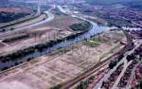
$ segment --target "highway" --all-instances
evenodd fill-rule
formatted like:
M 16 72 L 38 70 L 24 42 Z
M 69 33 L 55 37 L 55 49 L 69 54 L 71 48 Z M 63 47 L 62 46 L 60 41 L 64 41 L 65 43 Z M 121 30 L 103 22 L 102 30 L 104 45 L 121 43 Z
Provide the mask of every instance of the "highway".
M 52 51 L 56 50 L 60 48 L 66 48 L 71 46 L 72 45 L 78 43 L 76 42 L 81 42 L 81 41 L 89 39 L 93 36 L 104 31 L 108 28 L 110 27 L 106 27 L 98 26 L 96 23 L 96 26 L 94 22 L 94 25 L 90 27 L 92 29 L 90 29 L 86 32 L 85 33 L 81 33 L 81 34 L 72 39 L 64 40 L 63 41 L 56 44 L 52 47 L 48 48 L 42 52 L 42 55 L 50 53 Z M 26 31 L 30 30 L 30 31 L 35 29 L 28 29 L 29 26 L 24 28 L 28 28 L 23 30 L 20 29 L 16 31 L 17 30 L 7 32 L 7 35 L 6 33 L 2 35 L 1 33 L 0 37 L 2 38 L 0 38 L 2 42 L 2 39 L 6 38 L 13 35 L 18 34 L 24 32 L 22 33 L 26 33 Z M 38 56 L 42 56 L 40 55 L 36 55 L 41 52 L 34 52 L 29 55 L 21 59 L 21 58 L 19 59 L 25 61 L 29 58 L 37 57 Z M 47 11 L 49 12 L 45 12 L 49 15 L 52 15 L 48 17 L 50 17 L 50 20 L 49 18 L 44 21 L 40 23 L 31 25 L 30 27 L 39 25 L 46 22 L 51 21 L 54 17 L 55 16 L 51 14 L 53 13 L 49 14 L 51 12 Z M 5 64 L 3 62 L 3 66 L 1 66 L 1 68 L 7 66 L 9 66 L 15 63 L 15 61 L 11 61 L 13 62 Z M 86 21 L 88 21 L 84 19 L 86 18 L 80 17 Z M 23 45 L 25 45 L 24 43 Z M 15 47 L 17 47 L 16 45 Z M 8 50 L 9 52 L 9 49 Z
M 77 13 L 77 14 L 74 13 L 68 9 L 65 9 L 61 6 L 57 6 L 57 7 L 62 13 L 72 16 L 72 17 L 80 19 L 88 22 L 91 23 L 92 26 L 90 30 L 85 34 L 81 36 L 80 36 L 72 41 L 69 41 L 61 43 L 56 46 L 54 46 L 53 50 L 58 48 L 63 47 L 70 46 L 71 43 L 75 43 L 76 41 L 77 39 L 77 41 L 82 40 L 86 38 L 89 39 L 96 34 L 106 31 L 110 29 L 112 29 L 115 27 L 100 26 L 98 25 L 94 22 L 87 19 L 85 18 L 91 17 L 86 15 L 85 15 Z M 123 59 L 112 69 L 106 74 L 105 75 L 97 84 L 93 89 L 101 89 L 102 83 L 102 82 L 107 80 L 111 75 L 118 67 L 120 65 L 123 63 L 124 63 L 123 68 L 121 73 L 118 77 L 113 86 L 112 89 L 117 89 L 117 86 L 121 78 L 124 74 L 127 68 L 132 62 L 133 61 L 127 62 L 126 57 L 134 52 L 142 43 L 141 41 L 137 41 L 135 42 L 135 46 L 132 50 L 125 53 Z M 2 34 L 0 34 L 0 38 L 1 40 L 8 36 L 8 35 L 12 33 L 16 33 L 17 31 L 28 30 L 30 29 L 33 30 L 33 28 L 41 25 L 45 23 L 47 23 L 55 18 L 53 14 L 49 11 L 47 11 L 43 12 L 47 15 L 49 15 L 47 16 L 49 17 L 44 20 L 40 22 L 27 26 L 20 28 L 15 29 L 15 30 L 10 32 L 6 32 Z M 80 79 L 82 79 L 88 76 L 95 71 L 96 71 L 101 67 L 104 65 L 108 64 L 108 61 L 103 63 L 97 64 L 100 66 L 98 67 L 95 66 L 95 69 L 89 69 L 94 71 L 89 71 L 89 72 L 81 76 L 80 75 Z M 79 79 L 76 79 L 75 82 L 78 82 Z M 68 86 L 72 85 L 72 83 L 71 83 L 66 86 Z
M 22 28 L 16 29 L 19 30 L 24 29 L 22 30 L 29 28 L 35 27 L 43 24 L 53 20 L 54 19 L 54 15 L 48 11 L 44 11 L 44 12 L 48 17 L 44 20 L 40 22 L 33 24 Z
M 15 29 L 16 31 L 19 30 L 31 29 L 31 28 L 39 26 L 45 23 L 47 23 L 52 20 L 54 19 L 54 15 L 48 11 L 44 11 L 44 12 L 48 17 L 44 20 L 37 23 L 26 26 Z
M 2 33 L 0 33 L 0 40 L 6 39 L 4 38 L 8 36 L 11 34 L 19 33 L 17 32 L 19 31 L 23 31 L 23 29 L 26 33 L 26 30 L 30 30 L 28 29 L 33 30 L 34 27 L 37 27 L 45 23 L 47 23 L 53 20 L 55 17 L 52 13 L 48 11 L 44 11 L 44 12 L 48 17 L 44 20 L 34 24 L 22 27 L 18 28 L 13 31 L 9 31 Z M 50 10 L 51 10 L 51 9 L 50 8 Z

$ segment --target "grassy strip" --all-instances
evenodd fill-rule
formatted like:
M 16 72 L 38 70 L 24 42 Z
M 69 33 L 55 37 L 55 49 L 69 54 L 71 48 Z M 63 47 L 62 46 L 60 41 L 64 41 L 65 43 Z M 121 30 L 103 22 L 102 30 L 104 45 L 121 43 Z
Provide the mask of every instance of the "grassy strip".
M 103 41 L 97 38 L 94 38 L 84 43 L 86 45 L 90 46 L 91 47 L 95 47 L 99 45 L 105 41 Z

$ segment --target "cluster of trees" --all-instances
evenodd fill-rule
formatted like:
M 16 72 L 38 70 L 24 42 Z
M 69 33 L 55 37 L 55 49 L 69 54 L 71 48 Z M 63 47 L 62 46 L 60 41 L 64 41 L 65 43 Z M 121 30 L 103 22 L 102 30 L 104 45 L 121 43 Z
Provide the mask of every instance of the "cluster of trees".
M 105 14 L 103 18 L 107 20 L 108 22 L 108 26 L 113 26 L 120 27 L 124 26 L 125 27 L 131 27 L 132 25 L 131 21 L 129 20 L 119 19 L 115 17 L 116 18 L 112 17 L 108 17 L 108 15 L 105 16 Z
M 89 29 L 91 25 L 90 23 L 85 21 L 85 22 L 74 24 L 70 26 L 71 29 L 75 31 L 84 31 L 89 30 Z
M 111 60 L 111 62 L 109 64 L 109 68 L 112 69 L 117 65 L 117 64 L 124 56 L 122 53 L 121 56 L 120 54 L 116 60 Z
M 35 52 L 41 52 L 45 49 L 49 47 L 52 47 L 55 43 L 56 45 L 57 41 L 53 41 L 49 42 L 48 44 L 48 42 L 41 44 L 36 45 L 22 50 L 19 50 L 16 52 L 2 56 L 0 58 L 2 62 L 8 62 L 6 61 L 16 60 L 20 58 L 25 57 L 27 55 L 31 54 Z
M 16 41 L 21 39 L 28 38 L 30 36 L 27 34 L 23 34 L 25 35 L 22 35 L 10 38 L 4 39 L 3 42 L 8 43 L 6 42 L 11 42 Z
M 52 87 L 49 89 L 61 89 L 62 85 L 58 84 L 58 85 Z
M 74 89 L 87 89 L 90 83 L 92 83 L 95 77 L 93 76 L 90 77 L 86 80 L 85 81 L 81 81 L 80 84 Z
M 119 61 L 124 57 L 124 55 L 120 55 L 117 60 L 112 60 L 109 65 L 109 68 L 112 69 L 116 66 Z M 136 59 L 136 55 L 137 54 L 133 53 L 131 54 L 126 57 L 127 61 L 135 60 Z
M 141 60 L 142 60 L 142 44 L 141 46 L 137 48 L 134 52 L 134 53 L 131 54 L 127 56 L 127 59 L 128 61 L 136 59 Z
M 8 54 L 0 56 L 0 60 L 1 58 L 0 62 L 2 63 L 6 63 L 10 61 L 15 61 L 19 60 L 28 55 L 38 52 L 40 53 L 47 49 L 52 47 L 57 44 L 66 40 L 72 39 L 75 38 L 75 37 L 80 35 L 84 33 L 85 32 L 81 32 L 81 33 L 71 35 L 63 39 L 51 40 L 53 41 L 42 43 L 43 44 L 38 44 L 34 46 L 29 47 L 21 50 L 19 50 L 10 54 Z M 32 58 L 27 58 L 27 62 L 28 61 L 34 58 L 35 57 L 30 57 Z M 6 67 L 2 70 L 7 69 L 7 67 Z M 20 63 L 16 63 L 15 65 L 19 64 Z M 12 40 L 7 40 L 10 41 Z
M 15 13 L 17 14 L 13 13 L 5 12 L 1 12 L 0 15 L 0 23 L 4 23 L 12 21 L 18 19 L 27 15 L 29 14 L 25 13 Z
M 135 67 L 138 62 L 135 60 L 133 61 L 132 62 L 127 68 L 126 71 L 120 81 L 118 85 L 120 88 L 121 88 L 128 87 L 126 86 L 129 81 L 129 79 L 131 76 L 131 72 L 132 72 L 134 67 Z M 121 70 L 122 70 L 122 69 L 121 68 Z
M 3 67 L 0 68 L 0 71 L 3 71 L 15 66 L 21 64 L 23 62 L 21 61 L 19 62 L 14 62 L 13 64 Z M 28 61 L 29 61 L 29 60 L 28 59 Z
M 119 4 L 123 4 L 128 5 L 126 4 L 131 4 L 135 3 L 135 5 L 139 4 L 142 5 L 140 4 L 142 1 L 140 0 L 106 0 L 108 1 L 104 0 L 86 0 L 87 2 L 91 4 L 95 4 L 96 6 L 96 4 L 105 5 L 110 5 Z
M 141 5 L 142 1 L 140 0 L 134 0 L 132 4 L 132 2 L 126 3 L 124 4 L 127 5 L 129 7 L 134 8 L 140 10 L 142 10 L 142 3 Z
M 142 30 L 136 30 L 138 31 L 133 30 L 133 31 L 130 32 L 138 37 L 141 38 L 142 38 Z
M 136 89 L 142 89 L 142 79 L 136 87 Z
M 134 47 L 134 43 L 130 43 L 126 46 L 125 47 L 122 51 L 123 52 L 119 52 L 120 55 L 115 59 L 117 60 L 112 60 L 109 64 L 109 68 L 112 69 L 113 69 L 113 67 L 117 65 L 117 64 L 124 56 L 124 54 L 122 54 L 133 49 Z M 129 61 L 131 60 L 135 60 L 134 59 L 133 55 L 134 57 L 133 53 L 132 55 L 128 55 L 126 59 Z M 132 57 L 133 57 L 133 58 L 132 59 Z
M 40 54 L 43 50 L 49 48 L 47 47 L 52 47 L 53 45 L 57 43 L 57 41 L 50 41 L 52 42 L 48 42 L 41 44 L 36 45 L 22 50 L 18 50 L 17 52 L 14 52 L 10 54 L 8 54 L 1 56 L 0 57 L 1 60 L 0 61 L 2 63 L 6 63 L 12 61 L 15 63 L 14 65 L 12 64 L 5 66 L 7 67 L 0 68 L 1 71 L 5 70 L 9 68 L 22 63 L 22 62 L 23 61 L 19 62 L 18 61 L 28 55 L 32 54 L 36 52 L 40 52 Z M 29 57 L 25 60 L 28 61 L 29 61 L 33 59 L 35 57 L 33 56 L 31 57 Z
M 126 57 L 127 61 L 129 61 L 137 59 L 138 55 L 139 56 L 139 60 L 142 60 L 142 44 L 141 46 L 137 48 L 134 52 L 134 53 L 131 54 Z M 112 60 L 109 64 L 109 68 L 111 69 L 115 66 L 116 66 L 119 61 L 125 56 L 123 54 L 121 55 L 116 59 L 118 60 Z
M 80 84 L 75 88 L 78 89 L 87 89 L 87 88 L 89 84 L 89 82 L 87 81 L 81 81 Z
M 0 32 L 6 32 L 8 29 L 2 28 L 1 28 Z M 14 29 L 15 28 L 10 28 L 9 30 L 13 31 Z

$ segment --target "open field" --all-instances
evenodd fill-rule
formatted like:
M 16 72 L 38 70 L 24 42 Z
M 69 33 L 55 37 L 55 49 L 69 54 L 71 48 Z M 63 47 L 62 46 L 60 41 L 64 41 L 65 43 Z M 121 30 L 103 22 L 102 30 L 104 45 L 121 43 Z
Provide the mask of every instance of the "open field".
M 44 28 L 36 29 L 33 31 L 28 31 L 26 32 L 13 35 L 10 36 L 6 38 L 1 43 L 6 45 L 4 47 L 0 47 L 0 53 L 1 55 L 10 53 L 14 52 L 18 50 L 23 50 L 21 49 L 27 48 L 31 46 L 33 46 L 37 44 L 39 44 L 53 40 L 60 39 L 58 38 L 63 38 L 72 34 L 73 34 L 73 33 L 67 30 L 63 30 L 57 29 L 59 30 L 55 29 L 46 27 Z M 21 36 L 26 36 L 21 38 L 20 38 Z
M 14 69 L 7 71 L 4 73 L 0 74 L 1 79 L 0 80 L 0 84 L 1 88 L 5 89 L 9 88 L 10 89 L 20 89 L 18 88 L 25 89 L 49 89 L 49 88 L 61 83 L 67 82 L 69 80 L 74 78 L 87 70 L 91 67 L 107 58 L 108 58 L 108 56 L 112 55 L 122 48 L 125 45 L 120 44 L 120 40 L 121 41 L 125 42 L 127 40 L 122 32 L 117 32 L 113 31 L 111 32 L 109 31 L 98 36 L 90 41 L 92 42 L 97 40 L 93 40 L 95 39 L 99 39 L 98 40 L 101 44 L 94 46 L 93 47 L 88 44 L 85 43 L 87 42 L 80 43 L 69 48 L 65 50 L 59 51 L 56 52 L 51 55 L 46 56 L 46 55 L 36 58 L 36 59 L 22 65 L 20 65 Z M 106 54 L 107 54 L 107 56 L 103 56 Z M 113 48 L 113 52 L 112 50 Z
M 72 30 L 68 27 L 71 26 L 72 24 L 84 22 L 82 21 L 77 19 L 69 16 L 59 15 L 61 16 L 55 15 L 55 19 L 48 23 L 49 24 L 43 24 L 48 26 L 51 27 L 61 29 L 65 30 L 65 29 L 70 30 Z
M 70 16 L 66 16 L 58 17 L 60 16 L 55 16 L 55 19 L 52 21 L 44 24 L 43 27 L 30 28 L 23 31 L 20 31 L 10 32 L 1 38 L 1 42 L 0 42 L 2 46 L 0 46 L 0 53 L 1 55 L 7 53 L 7 54 L 12 52 L 16 52 L 14 51 L 22 49 L 35 45 L 36 44 L 38 44 L 46 42 L 53 40 L 64 38 L 72 34 L 75 34 L 79 31 L 74 31 L 68 27 L 73 24 L 83 22 L 79 20 L 71 17 Z M 43 19 L 46 17 L 44 14 L 39 17 L 30 21 L 26 21 L 26 22 L 21 24 L 10 26 L 10 28 L 13 27 L 15 28 L 16 27 L 26 26 L 27 25 Z M 23 35 L 27 36 L 26 37 L 18 39 L 19 40 L 15 40 L 8 42 L 4 40 L 14 39 L 17 37 L 18 38 Z

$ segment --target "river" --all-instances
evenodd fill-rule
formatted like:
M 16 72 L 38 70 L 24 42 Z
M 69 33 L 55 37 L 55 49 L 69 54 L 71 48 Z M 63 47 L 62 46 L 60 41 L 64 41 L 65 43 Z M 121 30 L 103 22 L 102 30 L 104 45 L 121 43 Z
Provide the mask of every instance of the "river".
M 48 48 L 41 52 L 35 52 L 29 55 L 24 56 L 26 57 L 20 58 L 19 59 L 15 61 L 11 60 L 13 61 L 9 61 L 5 63 L 0 62 L 0 69 L 6 69 L 11 67 L 22 63 L 25 62 L 30 58 L 31 59 L 35 59 L 33 58 L 39 57 L 43 55 L 47 55 L 52 52 L 60 48 L 67 48 L 71 46 L 84 40 L 88 40 L 92 37 L 103 32 L 108 30 L 111 29 L 110 27 L 99 25 L 98 24 L 93 22 L 93 21 L 88 20 L 82 17 L 78 17 L 78 16 L 73 15 L 71 16 L 77 18 L 90 22 L 92 25 L 91 29 L 89 30 L 85 33 L 81 35 L 77 36 L 73 39 L 69 39 L 58 43 L 58 44 L 53 45 L 52 47 Z

